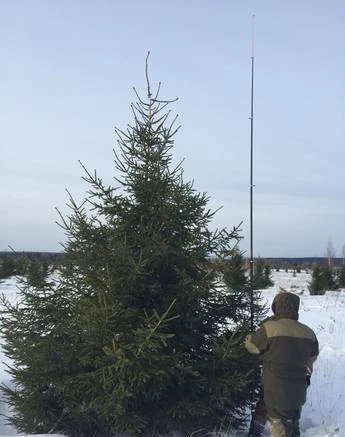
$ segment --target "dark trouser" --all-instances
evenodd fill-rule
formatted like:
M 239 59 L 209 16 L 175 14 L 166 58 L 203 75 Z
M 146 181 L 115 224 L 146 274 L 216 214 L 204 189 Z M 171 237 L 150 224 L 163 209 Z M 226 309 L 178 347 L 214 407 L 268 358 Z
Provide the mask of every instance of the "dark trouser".
M 268 417 L 270 429 L 271 431 L 272 437 L 300 437 L 299 423 L 300 415 L 300 410 L 296 410 L 290 412 L 285 415 L 287 417 L 282 418 L 272 417 Z
M 263 394 L 263 389 L 260 389 L 259 398 L 255 406 L 255 408 L 252 414 L 248 437 L 261 437 L 268 419 L 272 437 L 300 437 L 299 422 L 301 410 L 287 411 L 283 413 L 283 416 L 276 411 L 267 412 Z
M 251 419 L 250 427 L 248 437 L 261 437 L 263 433 L 267 420 L 267 413 L 265 403 L 263 397 L 263 390 L 261 389 L 259 394 L 259 398 L 255 406 Z

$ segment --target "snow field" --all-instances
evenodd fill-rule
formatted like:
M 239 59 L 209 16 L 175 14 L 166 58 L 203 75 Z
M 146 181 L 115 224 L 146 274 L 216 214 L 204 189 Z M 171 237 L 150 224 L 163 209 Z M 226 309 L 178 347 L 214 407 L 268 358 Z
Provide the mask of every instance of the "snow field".
M 307 324 L 316 332 L 320 345 L 320 355 L 314 366 L 314 371 L 308 393 L 307 401 L 302 411 L 301 424 L 301 437 L 345 437 L 345 308 L 345 290 L 328 292 L 322 296 L 310 296 L 308 289 L 308 283 L 311 279 L 309 273 L 303 272 L 294 275 L 292 271 L 272 271 L 272 278 L 274 285 L 268 289 L 262 291 L 263 300 L 269 309 L 274 297 L 280 287 L 299 295 L 301 300 L 300 313 L 300 321 Z M 19 294 L 15 279 L 11 278 L 0 283 L 0 293 L 4 293 L 11 301 L 17 301 Z M 0 415 L 0 436 L 19 435 L 16 430 L 6 424 L 6 419 Z M 0 349 L 0 382 L 9 382 L 9 378 L 5 370 L 7 359 Z M 8 414 L 8 406 L 3 401 L 0 405 L 0 414 Z M 205 436 L 202 431 L 195 430 L 192 437 L 200 437 Z M 217 437 L 235 437 L 228 433 Z M 265 432 L 266 437 L 270 435 L 268 427 Z M 244 437 L 247 433 L 240 433 L 237 437 Z M 57 437 L 55 434 L 49 437 Z

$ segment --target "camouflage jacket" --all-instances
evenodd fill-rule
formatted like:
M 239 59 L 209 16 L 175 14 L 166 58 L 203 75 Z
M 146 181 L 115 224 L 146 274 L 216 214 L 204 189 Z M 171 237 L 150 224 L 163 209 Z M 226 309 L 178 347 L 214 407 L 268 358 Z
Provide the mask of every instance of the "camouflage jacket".
M 264 391 L 264 397 L 269 417 L 288 417 L 291 411 L 299 410 L 306 400 L 306 368 L 311 368 L 319 352 L 318 340 L 313 330 L 298 321 L 299 297 L 293 293 L 285 292 L 277 294 L 272 305 L 275 315 L 264 322 L 257 331 L 246 338 L 245 346 L 250 353 L 259 354 L 263 364 L 262 382 Z

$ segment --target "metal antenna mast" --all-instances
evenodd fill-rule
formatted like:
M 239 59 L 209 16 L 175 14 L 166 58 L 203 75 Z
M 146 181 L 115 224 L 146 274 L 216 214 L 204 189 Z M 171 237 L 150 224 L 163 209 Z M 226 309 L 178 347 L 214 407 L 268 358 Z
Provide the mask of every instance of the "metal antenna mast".
M 254 328 L 254 267 L 253 244 L 253 190 L 254 186 L 253 181 L 253 150 L 254 130 L 253 132 L 254 124 L 254 26 L 255 14 L 252 17 L 252 45 L 251 68 L 251 101 L 250 124 L 250 318 L 251 330 L 255 329 Z

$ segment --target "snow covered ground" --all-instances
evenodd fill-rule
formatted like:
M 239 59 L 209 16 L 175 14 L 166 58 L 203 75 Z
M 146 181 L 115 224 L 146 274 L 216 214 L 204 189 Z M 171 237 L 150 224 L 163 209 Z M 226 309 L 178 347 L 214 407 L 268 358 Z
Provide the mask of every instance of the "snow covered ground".
M 308 290 L 308 284 L 310 277 L 309 273 L 302 272 L 293 276 L 292 272 L 279 271 L 281 272 L 272 272 L 272 278 L 275 286 L 263 291 L 262 295 L 269 308 L 278 288 L 282 287 L 299 295 L 301 299 L 300 322 L 308 324 L 315 332 L 320 342 L 320 356 L 315 364 L 311 385 L 308 390 L 308 397 L 302 413 L 301 424 L 301 437 L 345 437 L 345 294 L 345 290 L 337 292 L 328 292 L 323 296 L 310 296 Z M 17 297 L 17 291 L 14 279 L 10 279 L 0 284 L 0 292 L 3 292 L 14 301 Z M 0 436 L 18 435 L 17 431 L 7 425 L 5 419 L 0 416 Z M 6 357 L 0 352 L 0 381 L 8 381 L 8 376 L 5 370 Z M 6 404 L 0 404 L 0 413 L 4 414 L 8 413 Z M 195 432 L 195 437 L 201 435 Z M 266 435 L 270 435 L 267 428 Z

